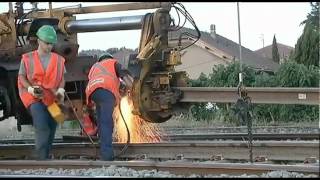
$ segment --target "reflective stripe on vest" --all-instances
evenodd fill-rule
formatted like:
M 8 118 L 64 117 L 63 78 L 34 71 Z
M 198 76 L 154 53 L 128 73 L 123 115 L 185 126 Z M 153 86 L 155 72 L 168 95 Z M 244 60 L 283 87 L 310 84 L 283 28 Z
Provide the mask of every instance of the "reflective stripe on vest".
M 89 81 L 87 85 L 86 91 L 86 95 L 87 103 L 90 106 L 92 102 L 90 98 L 90 95 L 98 88 L 102 88 L 108 90 L 113 93 L 114 96 L 117 104 L 120 96 L 119 91 L 119 87 L 120 83 L 118 78 L 116 75 L 116 71 L 115 66 L 116 60 L 107 60 L 109 61 L 98 62 L 100 63 L 95 63 L 91 68 L 88 77 Z
M 101 64 L 97 63 L 95 64 L 91 67 L 96 68 L 97 68 L 101 71 L 100 73 L 96 73 L 95 76 L 106 75 L 111 77 L 111 79 L 112 77 L 114 81 L 116 81 L 119 79 L 111 73 L 102 66 Z M 104 83 L 104 78 L 98 78 L 96 79 L 95 79 L 91 81 L 90 82 L 88 85 L 89 90 L 93 85 L 94 85 L 98 83 Z M 92 75 L 93 70 L 89 75 L 90 78 Z
M 105 75 L 111 76 L 116 82 L 118 79 L 118 78 L 108 71 L 100 64 L 94 64 L 94 67 L 97 67 L 101 72 L 102 73 L 97 73 L 96 76 L 99 76 L 100 74 Z
M 28 63 L 29 67 L 28 65 L 29 69 L 29 73 L 27 73 L 27 76 L 31 78 L 29 79 L 33 79 L 34 71 L 34 59 L 32 53 L 32 52 L 28 53 L 27 52 L 28 59 Z
M 49 60 L 49 63 L 46 70 L 44 70 L 39 58 L 37 51 L 35 51 L 28 53 L 24 54 L 22 59 L 24 63 L 26 71 L 26 75 L 29 82 L 33 85 L 38 85 L 44 87 L 44 99 L 42 99 L 43 103 L 50 106 L 50 103 L 54 102 L 54 96 L 50 89 L 58 87 L 60 83 L 63 76 L 64 66 L 64 59 L 61 59 L 62 57 L 55 53 L 52 53 Z M 22 84 L 18 77 L 18 83 L 19 95 L 24 105 L 27 107 L 34 102 L 39 101 L 39 99 L 35 99 L 32 95 L 28 93 L 26 88 Z M 56 74 L 52 74 L 55 70 Z M 35 79 L 38 82 L 34 82 Z

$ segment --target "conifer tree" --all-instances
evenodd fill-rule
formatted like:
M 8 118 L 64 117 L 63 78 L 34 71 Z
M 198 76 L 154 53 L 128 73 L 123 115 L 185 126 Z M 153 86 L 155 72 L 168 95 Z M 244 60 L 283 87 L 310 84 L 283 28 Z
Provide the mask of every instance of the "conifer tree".
M 277 44 L 276 39 L 274 34 L 272 48 L 272 60 L 277 63 L 279 64 L 280 60 L 280 58 Z
M 299 38 L 295 46 L 295 50 L 293 56 L 293 60 L 297 62 L 298 63 L 303 64 L 308 66 L 312 65 L 319 66 L 319 35 L 320 37 L 319 30 L 319 2 L 311 2 L 311 12 L 307 15 L 307 19 L 302 22 L 301 25 L 305 25 L 303 32 L 303 33 Z

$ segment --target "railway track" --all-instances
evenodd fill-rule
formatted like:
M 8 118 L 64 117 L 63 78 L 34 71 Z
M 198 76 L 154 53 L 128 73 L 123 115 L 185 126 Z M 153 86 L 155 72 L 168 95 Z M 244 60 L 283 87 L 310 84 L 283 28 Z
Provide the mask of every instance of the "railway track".
M 9 169 L 13 170 L 28 169 L 42 169 L 46 168 L 67 169 L 81 169 L 98 168 L 111 166 L 131 168 L 137 170 L 147 170 L 168 171 L 173 174 L 182 175 L 192 175 L 190 174 L 206 175 L 210 174 L 215 175 L 224 174 L 237 175 L 245 173 L 248 174 L 256 174 L 260 175 L 267 172 L 274 171 L 281 171 L 296 172 L 306 174 L 317 174 L 319 177 L 319 166 L 309 165 L 284 165 L 264 164 L 232 163 L 199 162 L 178 162 L 166 161 L 162 162 L 152 161 L 94 161 L 72 160 L 59 160 L 43 161 L 21 160 L 15 161 L 0 161 L 0 169 Z M 0 177 L 5 177 L 5 175 L 1 175 Z
M 55 139 L 53 149 L 52 160 L 48 161 L 33 161 L 34 148 L 33 139 L 23 140 L 0 140 L 0 169 L 8 169 L 12 170 L 27 169 L 51 168 L 62 169 L 81 169 L 85 172 L 90 168 L 98 168 L 112 166 L 130 168 L 136 170 L 146 170 L 167 171 L 172 174 L 188 176 L 195 173 L 198 176 L 226 174 L 231 175 L 252 174 L 259 175 L 274 171 L 283 171 L 314 175 L 319 176 L 319 141 L 300 141 L 302 140 L 319 139 L 319 134 L 255 134 L 255 140 L 253 144 L 253 152 L 254 164 L 247 163 L 249 159 L 249 151 L 247 141 L 230 141 L 232 140 L 220 141 L 223 139 L 229 139 L 242 140 L 246 139 L 247 135 L 243 133 L 235 133 L 231 134 L 192 134 L 169 135 L 162 138 L 172 142 L 152 143 L 134 143 L 130 144 L 126 152 L 119 157 L 114 161 L 99 161 L 99 148 L 97 143 L 96 148 L 88 142 L 86 137 L 72 136 L 65 136 L 60 139 Z M 67 177 L 65 176 L 30 174 L 23 175 L 15 174 L 1 174 L 0 170 L 0 178 L 27 177 Z M 115 154 L 118 154 L 124 146 L 124 143 L 114 143 L 114 148 Z M 284 139 L 301 139 L 298 141 L 279 141 Z M 84 177 L 81 175 L 71 175 L 67 178 L 76 177 Z M 277 161 L 284 162 L 288 165 L 280 165 Z M 278 141 L 260 141 L 263 139 L 274 140 Z M 133 177 L 131 176 L 121 175 L 121 177 Z M 103 177 L 115 177 L 113 175 Z M 85 176 L 94 178 L 96 176 Z M 215 139 L 221 139 L 216 142 Z
M 134 143 L 130 144 L 126 152 L 119 157 L 119 159 L 129 160 L 150 159 L 188 159 L 192 160 L 196 159 L 201 160 L 249 160 L 248 149 L 248 145 L 246 142 L 232 141 L 225 141 L 195 142 L 191 141 L 189 142 L 174 142 L 152 143 Z M 308 159 L 319 160 L 319 142 L 315 141 L 253 141 L 253 156 L 256 161 L 266 160 L 273 161 L 305 161 Z M 92 144 L 85 142 L 81 143 L 53 143 L 53 158 L 57 159 L 78 158 L 94 159 L 98 157 L 99 148 L 97 150 Z M 0 147 L 0 158 L 5 159 L 32 159 L 34 148 L 34 144 L 2 144 Z M 115 154 L 118 154 L 124 146 L 124 143 L 113 143 Z M 97 148 L 99 145 L 95 144 Z
M 253 152 L 254 164 L 247 163 L 249 160 L 249 152 L 246 133 L 211 133 L 215 132 L 233 131 L 233 128 L 202 128 L 196 130 L 203 134 L 195 133 L 193 128 L 184 128 L 184 134 L 178 134 L 170 133 L 162 137 L 163 142 L 159 143 L 134 143 L 130 144 L 126 152 L 119 157 L 114 161 L 107 162 L 97 160 L 99 157 L 99 147 L 96 138 L 92 138 L 96 141 L 96 148 L 88 142 L 87 137 L 75 136 L 65 136 L 55 139 L 52 154 L 52 160 L 48 161 L 33 161 L 34 149 L 34 139 L 4 140 L 0 140 L 0 169 L 9 169 L 13 170 L 26 169 L 48 168 L 65 169 L 81 169 L 85 172 L 90 168 L 98 168 L 112 166 L 130 168 L 136 170 L 146 170 L 167 171 L 172 174 L 188 176 L 195 173 L 198 176 L 226 174 L 230 175 L 253 174 L 258 175 L 274 171 L 283 171 L 314 175 L 319 176 L 319 133 L 288 133 L 284 134 L 258 133 L 254 134 Z M 52 175 L 26 174 L 22 175 L 16 174 L 1 174 L 0 170 L 0 178 L 27 177 L 67 177 L 65 176 Z M 115 154 L 118 154 L 124 146 L 124 143 L 114 143 L 114 148 Z M 178 128 L 165 129 L 168 132 L 180 132 Z M 84 177 L 81 175 L 71 175 L 66 176 L 69 178 L 74 177 Z M 121 175 L 121 177 L 133 177 L 131 176 Z M 288 165 L 280 165 L 279 162 L 283 163 Z M 282 141 L 291 139 L 295 141 Z M 195 134 L 187 134 L 192 131 Z M 103 177 L 115 177 L 113 175 Z M 93 176 L 85 176 L 95 178 L 94 174 Z M 42 170 L 46 172 L 49 170 Z

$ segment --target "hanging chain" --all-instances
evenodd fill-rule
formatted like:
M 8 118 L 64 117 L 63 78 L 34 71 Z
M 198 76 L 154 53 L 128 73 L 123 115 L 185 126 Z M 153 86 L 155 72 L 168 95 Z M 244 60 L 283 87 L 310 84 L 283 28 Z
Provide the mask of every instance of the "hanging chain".
M 252 110 L 251 98 L 247 95 L 247 91 L 241 82 L 238 87 L 238 93 L 239 97 L 235 105 L 235 107 L 234 109 L 235 113 L 239 119 L 241 125 L 244 125 L 246 122 L 248 134 L 248 140 L 249 140 L 248 144 L 249 152 L 249 158 L 251 163 L 253 163 L 252 141 L 253 140 L 252 131 L 252 115 L 251 108 Z

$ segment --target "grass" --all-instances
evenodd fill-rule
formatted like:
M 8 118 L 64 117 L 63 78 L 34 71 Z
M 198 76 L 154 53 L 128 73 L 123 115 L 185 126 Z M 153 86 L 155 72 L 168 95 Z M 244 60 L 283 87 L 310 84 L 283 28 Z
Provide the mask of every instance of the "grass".
M 172 117 L 172 118 L 165 122 L 160 124 L 161 127 L 234 127 L 238 126 L 233 123 L 227 122 L 223 122 L 220 117 L 220 119 L 218 118 L 210 120 L 202 120 L 198 121 L 195 119 L 190 117 L 176 116 Z M 258 120 L 257 119 L 253 119 L 253 126 L 294 126 L 303 127 L 307 126 L 318 127 L 320 128 L 319 120 L 306 120 L 298 122 L 279 122 L 277 121 L 273 122 L 269 122 L 265 120 L 262 119 Z

